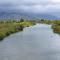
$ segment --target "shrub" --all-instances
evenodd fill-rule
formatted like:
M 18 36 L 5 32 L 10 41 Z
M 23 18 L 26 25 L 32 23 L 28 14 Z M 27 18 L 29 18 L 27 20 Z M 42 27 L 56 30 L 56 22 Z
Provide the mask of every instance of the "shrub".
M 24 18 L 23 20 L 21 17 L 20 22 L 24 22 Z

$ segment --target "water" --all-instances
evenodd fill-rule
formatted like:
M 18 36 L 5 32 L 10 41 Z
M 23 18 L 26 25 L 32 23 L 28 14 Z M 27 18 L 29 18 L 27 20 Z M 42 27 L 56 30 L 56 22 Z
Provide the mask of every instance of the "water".
M 14 34 L 13 34 L 10 36 L 6 38 L 1 42 L 0 43 L 0 60 L 60 60 L 60 36 L 56 34 L 54 34 L 51 28 L 51 25 L 42 24 L 38 24 L 34 26 L 24 28 L 24 31 Z

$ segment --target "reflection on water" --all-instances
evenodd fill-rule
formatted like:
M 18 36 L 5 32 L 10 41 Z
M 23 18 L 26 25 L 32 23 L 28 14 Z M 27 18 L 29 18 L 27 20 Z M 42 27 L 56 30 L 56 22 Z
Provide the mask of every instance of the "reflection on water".
M 24 28 L 24 31 L 22 32 L 17 33 L 10 36 L 6 38 L 1 42 L 0 43 L 0 60 L 60 60 L 60 36 L 56 34 L 53 33 L 51 27 L 51 25 L 39 24 L 37 24 L 37 25 L 29 27 Z

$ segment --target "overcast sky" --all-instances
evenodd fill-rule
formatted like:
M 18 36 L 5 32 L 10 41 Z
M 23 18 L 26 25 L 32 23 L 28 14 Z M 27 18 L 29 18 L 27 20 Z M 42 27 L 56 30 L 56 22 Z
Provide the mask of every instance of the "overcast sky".
M 8 10 L 6 9 L 13 10 L 18 10 L 23 12 L 34 13 L 45 13 L 54 15 L 59 16 L 60 16 L 60 0 L 0 0 L 0 10 L 1 8 L 3 12 L 4 9 Z

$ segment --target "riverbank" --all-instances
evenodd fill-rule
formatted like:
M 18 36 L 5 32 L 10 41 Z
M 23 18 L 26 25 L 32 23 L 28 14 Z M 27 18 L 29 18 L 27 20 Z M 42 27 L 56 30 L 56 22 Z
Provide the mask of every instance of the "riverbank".
M 51 28 L 52 28 L 54 33 L 60 34 L 60 20 L 43 20 L 42 23 L 49 24 L 53 25 L 52 26 Z
M 8 21 L 4 22 L 1 21 L 0 24 L 0 41 L 3 40 L 3 39 L 11 34 L 21 31 L 23 31 L 23 30 L 24 27 L 28 27 L 34 25 L 36 25 L 34 24 L 38 22 L 30 21 L 20 21 L 22 22 L 12 21 L 13 22 L 10 21 L 6 22 Z M 47 24 L 51 24 L 52 25 L 51 29 L 52 28 L 54 33 L 60 34 L 60 20 L 42 20 L 44 21 L 40 21 L 40 23 Z
M 21 31 L 23 31 L 23 30 L 24 27 L 28 27 L 34 25 L 34 23 L 33 22 L 29 22 L 25 21 L 26 22 L 0 22 L 0 41 L 3 40 L 3 39 L 11 34 Z
M 23 32 L 19 32 L 15 34 L 13 34 L 10 36 L 2 40 L 4 41 L 0 42 L 0 60 L 57 60 L 58 57 L 58 60 L 60 60 L 60 56 L 59 58 L 60 54 L 59 55 L 60 51 L 60 47 L 59 49 L 60 45 L 60 36 L 56 34 L 53 33 L 51 29 L 51 25 L 45 24 L 36 24 L 36 25 L 26 28 L 25 27 Z

